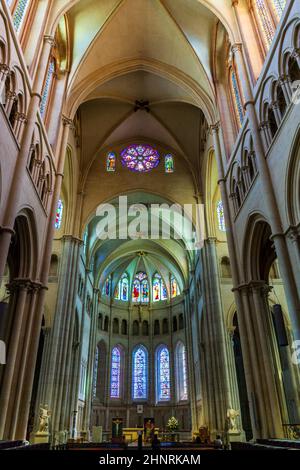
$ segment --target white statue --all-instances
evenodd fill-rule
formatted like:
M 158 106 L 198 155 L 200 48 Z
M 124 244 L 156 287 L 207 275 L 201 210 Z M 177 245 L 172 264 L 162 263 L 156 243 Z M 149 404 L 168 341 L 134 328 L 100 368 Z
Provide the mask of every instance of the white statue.
M 238 431 L 236 422 L 236 418 L 239 416 L 239 412 L 236 410 L 232 408 L 229 408 L 227 411 L 228 431 Z
M 51 413 L 49 409 L 48 411 L 48 405 L 43 405 L 45 406 L 40 406 L 39 423 L 38 433 L 48 433 L 49 431 L 49 420 Z

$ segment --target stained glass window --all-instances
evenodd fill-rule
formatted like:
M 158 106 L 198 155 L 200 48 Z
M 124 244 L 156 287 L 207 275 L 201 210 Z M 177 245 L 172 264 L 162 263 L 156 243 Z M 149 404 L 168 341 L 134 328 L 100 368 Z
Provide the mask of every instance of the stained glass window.
M 125 273 L 124 273 L 118 283 L 116 291 L 115 296 L 116 299 L 124 301 L 128 301 L 128 296 L 129 286 L 128 275 Z
M 156 273 L 153 278 L 153 283 L 152 287 L 153 293 L 153 300 L 154 302 L 167 299 L 167 292 L 166 287 L 161 276 L 157 273 Z
M 149 287 L 148 280 L 146 279 L 142 281 L 141 286 L 141 302 L 149 302 Z
M 221 200 L 217 202 L 217 210 L 218 226 L 219 230 L 225 232 L 226 230 L 224 214 L 223 204 Z
M 111 362 L 111 381 L 110 396 L 113 398 L 120 398 L 121 376 L 121 352 L 119 347 L 114 347 L 112 351 Z
M 92 393 L 93 399 L 96 398 L 97 390 L 97 381 L 98 373 L 99 355 L 99 350 L 97 346 L 96 350 L 94 362 L 93 377 L 93 388 Z
M 138 272 L 135 277 L 133 284 L 132 294 L 132 298 L 133 302 L 140 302 L 145 303 L 149 302 L 149 284 L 147 276 L 148 275 L 144 272 Z
M 63 203 L 61 199 L 58 202 L 57 206 L 55 222 L 55 227 L 57 230 L 60 229 L 62 221 L 63 209 Z
M 106 163 L 106 168 L 107 172 L 115 172 L 116 168 L 116 155 L 114 152 L 110 152 L 107 154 Z
M 231 66 L 230 75 L 232 96 L 233 96 L 235 110 L 239 126 L 241 126 L 244 118 L 244 115 L 242 102 L 238 85 L 237 77 L 235 72 L 233 68 Z
M 186 349 L 184 344 L 180 340 L 176 346 L 175 355 L 176 371 L 177 393 L 177 397 L 178 401 L 188 400 L 187 376 L 187 366 Z
M 285 8 L 286 4 L 286 0 L 273 0 L 273 6 L 277 15 L 278 19 L 280 19 Z
M 267 6 L 265 0 L 255 0 L 255 6 L 257 14 L 258 20 L 260 23 L 261 28 L 263 33 L 264 41 L 267 48 L 269 48 L 270 45 L 273 39 L 274 35 L 275 32 L 273 23 Z
M 86 254 L 88 242 L 88 229 L 86 228 L 84 232 L 83 239 L 83 246 L 84 254 Z
M 26 15 L 26 12 L 29 5 L 29 1 L 27 0 L 19 0 L 16 5 L 13 16 L 13 22 L 16 32 L 19 32 L 21 28 Z
M 132 171 L 141 173 L 148 172 L 157 167 L 160 161 L 160 157 L 158 151 L 150 145 L 138 144 L 134 144 L 125 148 L 121 153 L 121 159 L 122 165 Z
M 148 354 L 146 349 L 143 345 L 134 350 L 133 355 L 133 399 L 147 399 L 147 375 L 148 363 L 147 365 Z
M 174 159 L 172 155 L 171 154 L 167 154 L 165 157 L 165 172 L 168 173 L 173 173 L 174 171 Z
M 42 117 L 44 117 L 46 109 L 47 109 L 47 105 L 49 94 L 51 87 L 53 75 L 55 71 L 55 62 L 53 58 L 51 58 L 49 62 L 45 81 L 42 93 L 42 96 L 40 106 L 40 113 Z
M 134 280 L 133 285 L 132 295 L 132 299 L 134 302 L 138 302 L 140 299 L 140 282 L 138 280 Z
M 173 298 L 179 295 L 180 293 L 179 289 L 178 284 L 174 276 L 172 276 L 171 279 L 171 297 Z
M 166 346 L 161 346 L 157 351 L 157 356 L 156 360 L 157 366 L 157 401 L 166 401 L 170 400 L 170 363 L 169 352 Z
M 111 279 L 109 276 L 106 280 L 102 291 L 103 295 L 110 296 L 111 288 Z

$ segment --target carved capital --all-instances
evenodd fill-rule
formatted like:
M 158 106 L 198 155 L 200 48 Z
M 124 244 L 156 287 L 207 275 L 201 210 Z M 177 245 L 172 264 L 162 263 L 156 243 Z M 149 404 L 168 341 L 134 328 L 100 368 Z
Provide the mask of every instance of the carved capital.
M 4 75 L 9 75 L 10 73 L 10 69 L 8 65 L 3 63 L 1 63 L 0 66 L 0 73 L 2 73 Z
M 298 242 L 296 241 L 300 240 L 300 226 L 292 226 L 288 228 L 287 234 L 288 238 L 293 242 Z
M 291 57 L 295 59 L 299 59 L 300 57 L 300 48 L 295 48 L 291 55 Z
M 12 91 L 8 91 L 7 95 L 7 99 L 13 101 L 15 101 L 17 99 L 17 95 L 16 93 Z
M 273 288 L 273 287 L 263 282 L 255 281 L 253 281 L 249 283 L 250 288 L 253 293 L 257 293 L 263 297 L 263 298 L 268 299 L 268 297 Z
M 73 122 L 72 119 L 71 119 L 64 115 L 62 115 L 62 120 L 63 126 L 67 126 L 71 129 L 74 129 L 75 127 Z
M 18 112 L 17 111 L 16 116 L 17 121 L 19 121 L 25 124 L 27 123 L 27 118 L 25 114 L 23 113 Z
M 277 100 L 275 100 L 271 102 L 270 106 L 274 111 L 274 109 L 278 109 L 279 108 L 279 104 Z
M 217 121 L 216 123 L 209 126 L 209 131 L 211 134 L 216 133 L 218 133 L 220 128 L 220 121 Z
M 53 36 L 49 35 L 45 35 L 44 38 L 44 42 L 48 43 L 52 48 L 55 44 L 55 38 Z
M 241 52 L 242 50 L 242 43 L 236 43 L 232 45 L 231 48 L 232 53 L 234 54 L 238 52 Z

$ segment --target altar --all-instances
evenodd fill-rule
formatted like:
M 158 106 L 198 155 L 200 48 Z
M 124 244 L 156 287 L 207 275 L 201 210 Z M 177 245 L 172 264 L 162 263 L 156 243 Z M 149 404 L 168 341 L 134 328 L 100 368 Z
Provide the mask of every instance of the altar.
M 123 436 L 125 437 L 125 441 L 128 443 L 130 443 L 136 441 L 137 441 L 139 433 L 140 432 L 144 433 L 144 428 L 142 427 L 136 427 L 132 428 L 123 428 Z
M 123 436 L 125 437 L 125 441 L 128 443 L 134 442 L 137 441 L 139 433 L 140 432 L 142 432 L 143 439 L 144 441 L 144 427 L 136 427 L 132 428 L 123 428 Z M 155 428 L 154 431 L 154 433 L 158 433 L 159 432 L 159 428 Z

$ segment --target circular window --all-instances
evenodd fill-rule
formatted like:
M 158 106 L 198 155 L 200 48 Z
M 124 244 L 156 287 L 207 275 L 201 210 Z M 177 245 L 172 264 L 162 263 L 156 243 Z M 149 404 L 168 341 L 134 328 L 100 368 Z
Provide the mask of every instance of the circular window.
M 127 167 L 130 170 L 136 172 L 148 172 L 157 167 L 160 161 L 160 157 L 158 151 L 149 145 L 137 144 L 139 145 L 133 144 L 122 150 L 121 155 L 121 159 L 122 165 Z

